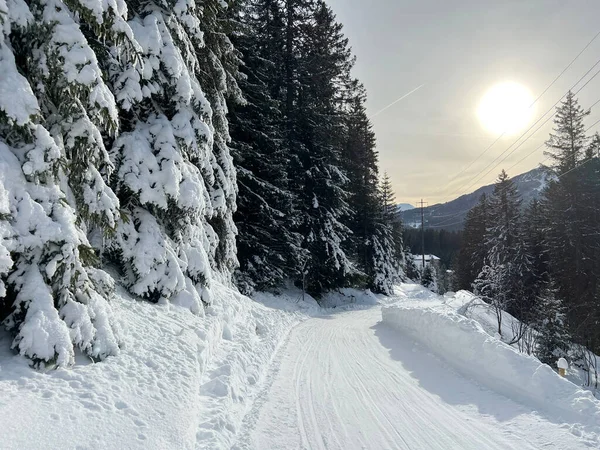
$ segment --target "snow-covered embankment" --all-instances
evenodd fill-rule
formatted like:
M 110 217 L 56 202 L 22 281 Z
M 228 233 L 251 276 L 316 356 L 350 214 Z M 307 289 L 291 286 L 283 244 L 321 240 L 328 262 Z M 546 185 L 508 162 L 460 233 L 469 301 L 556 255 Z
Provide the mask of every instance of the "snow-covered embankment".
M 460 373 L 497 392 L 517 401 L 527 403 L 562 422 L 578 423 L 597 427 L 600 422 L 600 403 L 590 392 L 582 390 L 568 380 L 562 378 L 548 366 L 539 362 L 536 358 L 523 354 L 496 338 L 486 333 L 478 322 L 451 311 L 440 309 L 395 305 L 383 308 L 382 312 L 383 322 L 397 329 L 443 359 Z

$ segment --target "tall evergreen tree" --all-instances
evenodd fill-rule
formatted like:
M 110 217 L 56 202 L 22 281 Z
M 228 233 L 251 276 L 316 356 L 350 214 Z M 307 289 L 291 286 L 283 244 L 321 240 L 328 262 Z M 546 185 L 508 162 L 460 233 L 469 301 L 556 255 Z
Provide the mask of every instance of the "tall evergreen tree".
M 346 186 L 348 179 L 341 167 L 341 148 L 343 132 L 343 118 L 340 112 L 340 100 L 341 85 L 346 82 L 352 62 L 348 43 L 330 8 L 323 1 L 305 2 L 287 0 L 287 21 L 288 44 L 294 47 L 286 50 L 286 58 L 294 58 L 285 64 L 292 78 L 286 81 L 286 117 L 294 123 L 288 128 L 288 144 L 295 157 L 292 161 L 290 176 L 290 187 L 295 196 L 301 222 L 297 231 L 303 236 L 303 247 L 308 251 L 309 257 L 305 272 L 304 285 L 310 293 L 317 294 L 344 285 L 348 276 L 355 271 L 344 250 L 344 244 L 351 231 L 342 221 L 350 212 L 347 201 L 348 197 Z M 302 22 L 294 21 L 298 16 Z
M 569 324 L 573 326 L 572 333 L 579 342 L 586 344 L 593 341 L 597 349 L 600 344 L 600 337 L 597 332 L 598 314 L 595 305 L 599 304 L 597 276 L 599 272 L 598 259 L 598 248 L 600 244 L 597 235 L 598 213 L 600 185 L 597 158 L 586 159 L 586 151 L 591 154 L 598 139 L 593 139 L 590 145 L 585 135 L 583 119 L 590 113 L 581 108 L 573 95 L 569 94 L 567 98 L 557 109 L 554 132 L 548 142 L 549 154 L 554 162 L 550 168 L 557 177 L 550 182 L 544 193 L 543 203 L 546 225 L 545 242 L 551 279 L 555 283 L 558 297 L 563 299 L 567 312 Z
M 113 184 L 121 202 L 122 216 L 115 235 L 109 242 L 109 256 L 123 272 L 125 282 L 132 293 L 152 301 L 168 299 L 186 306 L 196 312 L 201 312 L 201 301 L 210 302 L 209 283 L 215 277 L 227 281 L 235 265 L 234 242 L 235 227 L 231 218 L 235 205 L 235 174 L 227 146 L 228 137 L 225 96 L 237 97 L 239 93 L 235 81 L 236 54 L 222 27 L 223 6 L 216 1 L 208 0 L 199 4 L 189 3 L 177 8 L 166 9 L 152 2 L 142 5 L 132 4 L 133 15 L 129 23 L 142 50 L 139 56 L 143 65 L 142 73 L 126 72 L 120 82 L 140 95 L 121 105 L 122 133 L 113 146 L 111 157 L 116 168 Z
M 280 70 L 283 56 L 283 10 L 279 2 L 272 0 L 252 0 L 241 6 L 234 13 L 242 27 L 233 37 L 234 46 L 243 54 L 243 79 L 239 82 L 247 103 L 234 105 L 230 113 L 232 152 L 237 169 L 238 187 L 238 207 L 235 217 L 238 233 L 238 257 L 241 266 L 236 276 L 236 282 L 242 292 L 251 293 L 254 289 L 263 290 L 279 287 L 286 278 L 298 277 L 305 259 L 298 234 L 292 231 L 296 223 L 293 208 L 293 196 L 288 188 L 288 174 L 289 158 L 284 139 L 283 116 L 278 91 L 282 79 Z
M 587 147 L 588 138 L 585 134 L 584 118 L 590 114 L 590 110 L 584 110 L 579 104 L 573 93 L 569 91 L 565 99 L 557 109 L 554 121 L 554 131 L 546 143 L 548 149 L 545 153 L 553 162 L 552 166 L 559 176 L 570 170 L 573 170 L 583 158 Z
M 409 258 L 407 249 L 404 242 L 404 229 L 393 188 L 388 174 L 385 171 L 380 186 L 380 194 L 383 211 L 383 222 L 389 226 L 392 230 L 392 236 L 394 257 L 396 260 L 400 278 L 404 278 L 406 271 L 406 265 Z
M 525 210 L 523 222 L 525 240 L 530 255 L 532 266 L 532 275 L 530 288 L 534 296 L 538 296 L 548 283 L 550 282 L 548 270 L 548 258 L 545 246 L 545 239 L 546 223 L 544 217 L 544 212 L 540 201 L 536 197 Z
M 235 166 L 229 148 L 230 137 L 228 118 L 228 103 L 233 105 L 244 102 L 237 82 L 239 78 L 240 52 L 233 46 L 229 37 L 237 26 L 226 14 L 227 4 L 221 0 L 202 0 L 201 5 L 201 27 L 204 45 L 195 47 L 201 70 L 196 70 L 198 78 L 210 104 L 211 114 L 208 123 L 211 133 L 212 154 L 215 156 L 211 163 L 213 178 L 209 188 L 212 205 L 212 214 L 208 221 L 216 234 L 217 242 L 214 258 L 214 264 L 221 280 L 228 283 L 234 270 L 238 265 L 235 239 L 237 232 L 233 218 L 236 207 L 237 186 Z
M 523 320 L 531 313 L 533 306 L 533 300 L 529 289 L 532 273 L 532 265 L 524 237 L 521 216 L 521 198 L 515 186 L 506 173 L 502 171 L 495 185 L 489 207 L 490 223 L 486 236 L 486 245 L 488 249 L 485 260 L 484 266 L 475 283 L 476 291 L 495 308 L 498 321 L 498 333 L 502 335 L 502 310 L 506 311 Z
M 356 253 L 356 263 L 364 272 L 368 272 L 371 265 L 373 247 L 370 246 L 370 238 L 373 234 L 377 221 L 382 214 L 380 203 L 377 158 L 377 154 L 375 150 L 375 136 L 366 114 L 364 91 L 360 88 L 349 109 L 345 122 L 345 140 L 341 162 L 350 182 L 347 188 L 349 193 L 348 202 L 352 214 L 346 220 L 353 233 L 346 246 L 348 252 Z
M 477 205 L 470 210 L 467 214 L 463 235 L 462 246 L 458 254 L 456 272 L 456 289 L 462 289 L 469 290 L 473 289 L 473 284 L 483 268 L 487 252 L 487 231 L 491 224 L 489 217 L 489 204 L 488 197 L 483 193 Z
M 399 269 L 402 253 L 397 254 L 394 240 L 396 231 L 401 240 L 401 230 L 396 226 L 397 218 L 391 184 L 386 174 L 384 178 L 384 190 L 380 192 L 377 161 L 377 154 L 375 148 L 375 137 L 364 104 L 367 98 L 361 85 L 357 85 L 357 91 L 348 111 L 346 121 L 346 139 L 343 156 L 344 168 L 349 179 L 348 187 L 349 195 L 348 202 L 352 213 L 346 220 L 353 233 L 348 241 L 352 244 L 346 246 L 346 252 L 353 256 L 356 266 L 367 275 L 367 286 L 377 293 L 389 294 L 393 293 L 393 285 L 399 280 Z

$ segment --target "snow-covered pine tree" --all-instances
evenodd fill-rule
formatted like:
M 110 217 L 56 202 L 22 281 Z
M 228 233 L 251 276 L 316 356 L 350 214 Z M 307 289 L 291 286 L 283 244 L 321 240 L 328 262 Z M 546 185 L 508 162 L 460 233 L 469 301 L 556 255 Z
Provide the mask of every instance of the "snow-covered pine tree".
M 404 229 L 390 177 L 388 173 L 384 172 L 383 176 L 380 183 L 380 195 L 383 211 L 383 222 L 392 229 L 392 237 L 394 248 L 394 257 L 396 261 L 395 265 L 400 279 L 405 279 L 407 270 L 406 268 L 409 257 L 409 253 L 404 242 Z
M 318 294 L 344 285 L 349 275 L 355 271 L 343 248 L 350 231 L 342 219 L 349 214 L 346 186 L 348 179 L 341 167 L 340 161 L 343 132 L 343 122 L 339 104 L 342 87 L 348 82 L 352 59 L 347 41 L 330 8 L 323 1 L 299 2 L 288 0 L 286 30 L 288 34 L 285 65 L 288 70 L 286 82 L 286 117 L 288 121 L 288 143 L 291 153 L 295 156 L 292 162 L 290 176 L 290 187 L 297 200 L 297 208 L 301 222 L 298 229 L 304 240 L 303 245 L 310 255 L 302 282 L 309 293 Z
M 405 275 L 407 279 L 415 282 L 419 282 L 420 278 L 420 273 L 419 269 L 415 263 L 412 255 L 407 255 L 405 262 Z
M 367 275 L 366 285 L 376 293 L 391 294 L 395 283 L 399 278 L 400 257 L 396 253 L 394 238 L 395 207 L 391 185 L 386 185 L 387 189 L 385 199 L 381 194 L 379 187 L 376 145 L 374 132 L 367 116 L 365 107 L 366 95 L 363 87 L 355 82 L 355 94 L 346 113 L 345 128 L 346 136 L 342 159 L 345 171 L 349 179 L 348 187 L 349 195 L 348 202 L 352 213 L 346 220 L 353 233 L 346 246 L 346 253 L 351 255 L 357 267 Z
M 392 227 L 380 222 L 376 226 L 369 243 L 372 250 L 372 277 L 370 281 L 370 287 L 374 292 L 389 295 L 394 294 L 394 285 L 400 281 L 399 262 L 395 252 Z
M 483 193 L 477 205 L 470 210 L 467 214 L 462 239 L 462 245 L 458 255 L 456 273 L 456 281 L 457 285 L 455 289 L 462 289 L 469 290 L 473 289 L 473 284 L 483 267 L 487 252 L 486 241 L 487 230 L 489 225 L 488 209 L 489 209 L 488 197 Z
M 421 277 L 420 281 L 422 285 L 428 289 L 432 290 L 433 292 L 437 292 L 438 287 L 436 274 L 434 269 L 430 265 L 426 265 L 424 269 L 423 269 L 421 273 Z
M 293 231 L 295 220 L 293 196 L 288 188 L 288 172 L 289 157 L 285 143 L 285 131 L 279 96 L 284 41 L 282 37 L 284 32 L 283 11 L 279 2 L 274 0 L 252 0 L 240 5 L 232 12 L 243 27 L 232 37 L 235 47 L 243 54 L 242 72 L 245 76 L 239 83 L 247 104 L 230 107 L 231 148 L 237 170 L 238 190 L 238 208 L 234 217 L 238 231 L 237 249 L 240 267 L 236 274 L 236 283 L 242 292 L 249 294 L 255 289 L 262 290 L 277 288 L 286 280 L 299 277 L 304 259 L 300 236 Z
M 123 213 L 115 235 L 110 242 L 108 255 L 123 272 L 126 284 L 132 293 L 152 301 L 170 299 L 197 312 L 201 312 L 201 301 L 210 302 L 209 282 L 216 276 L 227 282 L 235 264 L 234 243 L 235 227 L 231 218 L 235 204 L 235 174 L 227 146 L 228 134 L 226 117 L 225 94 L 237 95 L 235 76 L 230 71 L 236 63 L 235 51 L 218 23 L 223 6 L 214 0 L 200 3 L 184 3 L 170 9 L 159 3 L 131 4 L 132 16 L 128 24 L 141 48 L 139 56 L 143 69 L 140 74 L 134 70 L 126 72 L 118 82 L 127 92 L 139 92 L 139 96 L 131 95 L 121 104 L 122 133 L 111 150 L 111 158 L 116 168 L 113 183 L 120 200 Z M 200 75 L 206 84 L 206 91 L 200 86 Z
M 209 222 L 217 236 L 217 246 L 215 250 L 214 261 L 220 280 L 228 284 L 234 271 L 238 266 L 236 243 L 237 231 L 233 217 L 236 207 L 237 186 L 235 166 L 229 148 L 230 136 L 227 116 L 229 104 L 244 104 L 243 95 L 237 83 L 239 78 L 240 54 L 234 47 L 229 37 L 237 27 L 234 20 L 226 14 L 227 3 L 222 0 L 202 0 L 201 5 L 202 10 L 201 25 L 205 45 L 196 48 L 201 70 L 197 71 L 197 75 L 211 107 L 211 113 L 208 123 L 212 133 L 212 152 L 215 158 L 211 163 L 214 177 L 214 181 L 209 187 L 213 211 Z
M 374 275 L 374 249 L 380 244 L 373 239 L 376 223 L 382 214 L 378 189 L 378 178 L 377 155 L 375 151 L 375 136 L 367 117 L 364 104 L 366 96 L 363 87 L 357 84 L 355 93 L 344 113 L 344 131 L 345 135 L 342 152 L 342 157 L 340 161 L 349 180 L 347 187 L 348 195 L 348 204 L 351 211 L 345 221 L 352 232 L 351 237 L 346 241 L 344 249 L 358 269 L 366 276 L 365 285 L 370 285 Z
M 589 144 L 586 149 L 585 154 L 585 161 L 590 160 L 594 158 L 600 158 L 600 133 L 596 132 L 590 140 Z
M 118 352 L 119 341 L 108 300 L 112 287 L 111 279 L 95 267 L 98 260 L 86 237 L 86 225 L 96 225 L 106 232 L 114 228 L 119 204 L 103 178 L 111 170 L 101 133 L 115 133 L 118 119 L 113 96 L 104 83 L 95 56 L 71 10 L 61 1 L 45 1 L 28 4 L 17 0 L 9 3 L 0 2 L 0 94 L 0 162 L 2 209 L 1 290 L 4 323 L 15 335 L 13 347 L 36 364 L 66 366 L 73 363 L 75 347 L 96 360 Z
M 571 339 L 566 321 L 566 315 L 564 306 L 562 300 L 558 297 L 556 289 L 550 286 L 543 290 L 538 299 L 536 311 L 536 320 L 534 325 L 538 331 L 535 355 L 543 362 L 555 369 L 557 360 L 562 357 L 566 357 L 571 344 Z
M 502 310 L 509 312 L 521 320 L 531 313 L 532 302 L 531 293 L 528 288 L 532 273 L 532 266 L 528 249 L 524 238 L 521 217 L 521 198 L 513 182 L 503 170 L 495 185 L 493 194 L 490 200 L 489 207 L 490 225 L 486 234 L 486 245 L 488 249 L 485 259 L 484 266 L 475 283 L 475 291 L 493 306 L 496 312 L 498 323 L 498 333 L 501 334 Z

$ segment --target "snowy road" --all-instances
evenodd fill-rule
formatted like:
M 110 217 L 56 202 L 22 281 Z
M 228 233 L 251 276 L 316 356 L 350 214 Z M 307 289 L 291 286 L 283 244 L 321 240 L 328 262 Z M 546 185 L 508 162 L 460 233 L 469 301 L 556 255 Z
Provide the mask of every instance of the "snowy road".
M 571 449 L 588 448 L 593 444 L 588 442 L 568 425 L 557 423 L 523 405 L 482 387 L 461 376 L 446 364 L 395 330 L 381 323 L 381 307 L 345 312 L 308 320 L 295 328 L 274 363 L 267 385 L 245 420 L 236 449 L 370 449 L 441 449 L 533 449 L 554 448 Z

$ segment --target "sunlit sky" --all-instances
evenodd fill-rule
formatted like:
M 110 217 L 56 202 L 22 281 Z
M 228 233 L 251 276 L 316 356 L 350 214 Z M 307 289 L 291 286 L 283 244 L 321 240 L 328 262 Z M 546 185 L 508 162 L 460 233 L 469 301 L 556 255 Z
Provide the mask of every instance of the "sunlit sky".
M 398 202 L 415 203 L 422 198 L 431 204 L 450 200 L 494 181 L 501 168 L 508 169 L 547 139 L 552 125 L 550 121 L 503 163 L 479 180 L 490 169 L 483 170 L 520 136 L 503 137 L 476 163 L 457 178 L 452 180 L 499 137 L 482 126 L 476 115 L 480 100 L 490 88 L 499 83 L 509 81 L 521 84 L 536 98 L 600 30 L 600 2 L 596 0 L 375 0 L 328 0 L 338 17 L 357 57 L 354 73 L 365 85 L 369 95 L 368 112 L 374 114 L 408 92 L 423 84 L 423 88 L 372 119 L 377 137 L 382 171 L 387 171 L 392 179 Z M 535 121 L 545 112 L 600 59 L 600 36 L 573 65 L 536 104 Z M 578 94 L 581 104 L 587 108 L 600 99 L 600 75 Z M 542 147 L 528 158 L 510 170 L 508 175 L 516 175 L 535 167 L 544 159 Z M 589 126 L 600 118 L 600 103 L 586 121 Z M 600 70 L 600 63 L 588 77 Z M 589 132 L 600 129 L 600 124 Z

